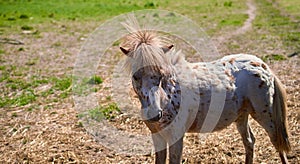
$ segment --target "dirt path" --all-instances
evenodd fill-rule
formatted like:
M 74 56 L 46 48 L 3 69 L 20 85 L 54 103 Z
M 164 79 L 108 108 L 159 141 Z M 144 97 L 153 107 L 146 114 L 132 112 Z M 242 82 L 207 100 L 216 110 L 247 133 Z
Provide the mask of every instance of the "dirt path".
M 216 41 L 218 46 L 225 42 L 229 39 L 235 36 L 244 34 L 246 32 L 250 30 L 252 26 L 252 23 L 256 16 L 256 6 L 253 0 L 248 0 L 247 2 L 248 10 L 246 12 L 248 16 L 248 19 L 244 22 L 243 26 L 239 28 L 234 31 L 228 33 L 224 35 L 222 35 L 216 38 Z

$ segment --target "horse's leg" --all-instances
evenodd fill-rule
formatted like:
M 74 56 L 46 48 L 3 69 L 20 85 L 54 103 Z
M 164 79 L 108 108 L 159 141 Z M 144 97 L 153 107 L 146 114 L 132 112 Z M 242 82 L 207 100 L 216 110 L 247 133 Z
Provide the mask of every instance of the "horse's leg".
M 269 136 L 272 144 L 273 144 L 279 153 L 280 158 L 283 164 L 289 163 L 288 162 L 285 151 L 279 150 L 278 149 L 276 146 L 276 141 L 277 143 L 276 136 L 276 130 L 274 129 L 275 125 L 271 118 L 269 117 L 267 117 L 261 113 L 257 113 L 255 114 L 251 114 L 254 119 L 265 129 Z
M 274 122 L 271 117 L 265 115 L 265 113 L 254 113 L 256 114 L 251 114 L 252 117 L 265 129 L 268 134 L 270 138 L 271 142 L 277 150 L 279 153 L 280 158 L 282 163 L 284 164 L 288 163 L 288 162 L 285 151 L 281 150 L 279 150 L 276 146 L 277 142 L 276 137 L 276 131 Z
M 154 144 L 155 152 L 155 163 L 158 164 L 165 164 L 166 162 L 167 147 L 167 143 L 163 137 L 157 133 L 152 135 L 152 139 Z
M 246 157 L 245 162 L 246 164 L 250 164 L 253 163 L 254 146 L 255 142 L 255 138 L 252 132 L 248 122 L 248 113 L 245 113 L 238 118 L 236 122 L 237 128 L 242 138 L 246 153 Z
M 169 163 L 172 164 L 180 164 L 181 162 L 182 153 L 183 147 L 183 137 L 181 138 L 173 144 L 169 146 Z
M 288 164 L 289 163 L 287 159 L 286 154 L 284 151 L 279 151 L 280 158 L 283 164 Z
M 250 113 L 253 118 L 265 129 L 269 136 L 272 143 L 278 152 L 282 163 L 288 163 L 287 159 L 286 154 L 290 149 L 290 144 L 288 138 L 286 123 L 286 94 L 283 88 L 283 86 L 275 76 L 273 75 L 275 79 L 274 83 L 273 81 L 274 87 L 270 85 L 272 82 L 271 78 L 263 80 L 259 79 L 252 83 L 251 90 L 248 96 L 251 103 L 252 111 Z

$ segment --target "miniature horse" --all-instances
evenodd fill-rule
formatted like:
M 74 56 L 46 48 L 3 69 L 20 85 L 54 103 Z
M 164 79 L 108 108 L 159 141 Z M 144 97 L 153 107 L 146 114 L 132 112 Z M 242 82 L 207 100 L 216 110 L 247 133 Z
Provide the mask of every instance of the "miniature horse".
M 288 163 L 286 155 L 286 152 L 290 151 L 290 145 L 288 137 L 286 118 L 286 94 L 282 84 L 265 63 L 255 56 L 243 54 L 225 56 L 221 59 L 211 62 L 190 63 L 186 61 L 180 51 L 176 52 L 172 46 L 167 46 L 166 38 L 160 36 L 153 31 L 147 30 L 143 30 L 125 25 L 130 33 L 124 40 L 120 48 L 123 53 L 127 56 L 124 68 L 131 74 L 133 87 L 141 103 L 141 114 L 144 121 L 151 132 L 155 150 L 155 163 L 166 163 L 166 158 L 167 148 L 169 148 L 169 163 L 180 163 L 182 154 L 184 132 L 191 132 L 201 133 L 218 131 L 235 122 L 238 130 L 242 138 L 246 153 L 246 163 L 253 163 L 253 155 L 255 139 L 248 122 L 248 116 L 251 115 L 267 132 L 273 145 L 279 153 L 282 163 Z

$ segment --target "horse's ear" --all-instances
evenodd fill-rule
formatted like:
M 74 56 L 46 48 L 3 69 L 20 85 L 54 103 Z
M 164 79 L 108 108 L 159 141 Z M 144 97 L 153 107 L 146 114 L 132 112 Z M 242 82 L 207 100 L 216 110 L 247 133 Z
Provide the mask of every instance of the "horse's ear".
M 128 55 L 130 51 L 122 47 L 120 47 L 120 50 L 126 55 Z
M 162 48 L 162 49 L 164 53 L 166 53 L 174 47 L 174 45 L 170 45 L 168 46 Z

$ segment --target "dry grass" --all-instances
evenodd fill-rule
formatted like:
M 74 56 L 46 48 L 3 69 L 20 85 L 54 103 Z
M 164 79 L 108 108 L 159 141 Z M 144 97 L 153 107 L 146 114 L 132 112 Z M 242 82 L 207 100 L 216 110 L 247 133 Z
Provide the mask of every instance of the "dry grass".
M 3 163 L 152 163 L 155 155 L 120 155 L 106 148 L 96 141 L 81 125 L 77 117 L 77 112 L 74 108 L 72 96 L 65 98 L 49 102 L 47 97 L 38 99 L 35 103 L 20 107 L 5 107 L 0 110 L 0 162 Z M 3 65 L 14 65 L 28 69 L 23 70 L 22 78 L 28 79 L 32 76 L 48 77 L 49 76 L 60 77 L 72 74 L 73 64 L 75 59 L 75 55 L 79 52 L 83 39 L 87 37 L 84 33 L 78 32 L 82 25 L 74 23 L 67 29 L 61 24 L 52 24 L 54 32 L 42 32 L 39 37 L 29 34 L 9 34 L 8 38 L 13 38 L 24 41 L 25 45 L 4 45 L 5 54 L 1 58 Z M 244 157 L 244 150 L 241 139 L 234 125 L 231 125 L 226 129 L 216 133 L 206 135 L 202 134 L 187 134 L 185 138 L 185 144 L 183 158 L 183 162 L 188 163 L 243 163 Z M 287 60 L 270 63 L 270 66 L 286 86 L 288 97 L 288 121 L 290 134 L 290 139 L 292 146 L 292 152 L 288 154 L 288 158 L 291 163 L 298 163 L 300 160 L 300 100 L 300 75 L 299 71 L 300 67 L 300 61 L 299 56 L 295 56 Z M 279 38 L 275 38 L 263 40 L 253 39 L 253 32 L 249 32 L 242 36 L 236 36 L 227 41 L 225 45 L 220 45 L 220 53 L 225 54 L 236 52 L 243 52 L 255 54 L 261 57 L 268 54 L 286 54 L 287 50 Z M 279 163 L 280 160 L 266 133 L 255 121 L 251 120 L 251 125 L 256 136 L 255 159 L 255 163 Z M 133 117 L 129 118 L 124 116 L 119 116 L 112 124 L 120 129 L 147 134 L 149 131 L 145 127 L 137 118 Z M 88 21 L 85 26 L 90 29 L 94 29 L 96 24 Z M 52 84 L 43 84 L 37 89 L 42 90 Z M 26 64 L 33 59 L 37 59 L 35 64 L 30 65 Z M 109 75 L 102 70 L 98 70 L 99 75 Z M 104 85 L 110 82 L 108 77 L 104 77 Z M 255 33 L 256 37 L 265 31 L 259 31 Z M 26 51 L 18 51 L 23 47 Z M 113 48 L 109 51 L 113 52 L 117 49 Z M 33 111 L 26 110 L 33 107 Z M 102 95 L 109 91 L 104 90 Z M 4 84 L 0 83 L 2 90 Z M 53 93 L 52 98 L 57 96 Z M 276 41 L 271 43 L 265 41 Z M 240 45 L 238 47 L 231 45 Z

